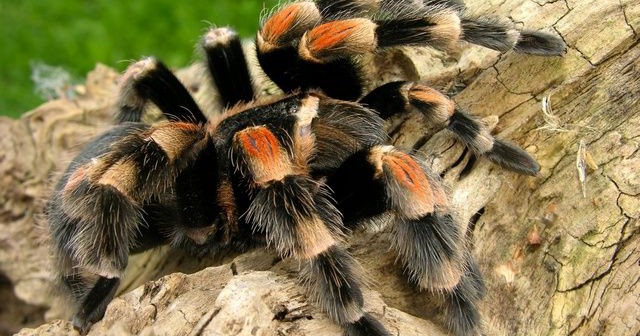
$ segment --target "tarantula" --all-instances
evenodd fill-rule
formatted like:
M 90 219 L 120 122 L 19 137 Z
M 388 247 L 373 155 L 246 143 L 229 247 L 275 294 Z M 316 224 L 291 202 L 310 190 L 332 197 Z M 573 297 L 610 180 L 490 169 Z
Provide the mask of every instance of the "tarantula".
M 391 82 L 365 93 L 366 80 L 359 58 L 362 54 L 400 46 L 444 47 L 462 40 L 503 52 L 512 51 L 540 55 L 562 55 L 566 47 L 558 37 L 541 32 L 519 30 L 493 19 L 467 17 L 460 1 L 404 0 L 319 0 L 294 2 L 280 7 L 263 21 L 255 42 L 259 66 L 285 94 L 268 100 L 258 100 L 238 36 L 228 28 L 210 29 L 201 41 L 209 73 L 227 109 L 219 117 L 208 119 L 185 88 L 161 62 L 149 57 L 130 66 L 122 77 L 117 105 L 120 123 L 88 144 L 65 171 L 46 207 L 61 284 L 67 289 L 76 305 L 73 325 L 85 334 L 93 323 L 102 318 L 117 289 L 130 254 L 167 244 L 186 249 L 230 247 L 243 250 L 260 244 L 274 248 L 282 257 L 292 257 L 303 263 L 302 278 L 317 305 L 349 335 L 390 335 L 381 322 L 363 310 L 362 281 L 358 264 L 343 246 L 347 233 L 383 214 L 392 213 L 390 244 L 412 285 L 444 296 L 448 327 L 459 336 L 479 331 L 478 303 L 485 291 L 479 270 L 468 250 L 462 226 L 455 222 L 443 184 L 422 161 L 389 145 L 382 121 L 395 114 L 417 111 L 425 116 L 424 121 L 448 128 L 469 148 L 504 168 L 535 176 L 540 166 L 523 149 L 492 136 L 484 125 L 457 106 L 448 96 L 419 82 Z M 151 125 L 140 122 L 144 110 L 153 102 L 169 120 Z

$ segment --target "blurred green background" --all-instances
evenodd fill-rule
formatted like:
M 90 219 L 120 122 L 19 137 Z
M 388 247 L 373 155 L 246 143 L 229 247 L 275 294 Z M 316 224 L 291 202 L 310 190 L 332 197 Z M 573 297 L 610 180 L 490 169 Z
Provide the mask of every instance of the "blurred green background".
M 69 73 L 71 84 L 82 83 L 84 77 L 99 61 L 121 71 L 129 62 L 142 56 L 153 55 L 161 59 L 171 67 L 185 66 L 194 60 L 194 47 L 199 37 L 209 25 L 232 26 L 244 37 L 252 37 L 258 27 L 260 14 L 264 7 L 269 9 L 277 4 L 278 0 L 193 0 L 186 2 L 166 0 L 0 0 L 0 115 L 18 116 L 42 103 L 44 99 L 36 92 L 32 77 L 34 69 L 47 70 L 48 66 L 59 67 Z

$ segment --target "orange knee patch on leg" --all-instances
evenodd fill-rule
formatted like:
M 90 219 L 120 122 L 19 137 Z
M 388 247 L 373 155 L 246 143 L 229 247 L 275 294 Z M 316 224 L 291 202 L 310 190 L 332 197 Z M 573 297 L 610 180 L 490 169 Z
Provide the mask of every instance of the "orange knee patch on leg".
M 290 35 L 295 35 L 296 33 L 303 34 L 305 30 L 309 29 L 316 25 L 321 19 L 321 15 L 315 4 L 310 1 L 293 3 L 287 6 L 277 12 L 266 21 L 259 33 L 258 37 L 259 43 L 259 47 L 264 51 L 274 48 L 280 47 L 283 42 L 286 43 L 285 36 Z
M 405 187 L 421 199 L 430 203 L 432 202 L 432 196 L 431 187 L 429 182 L 421 167 L 408 155 L 400 152 L 396 152 L 391 155 L 384 155 L 383 160 L 384 168 L 388 168 L 395 178 L 398 181 Z
M 391 147 L 378 147 L 373 150 L 370 159 L 376 167 L 378 178 L 386 179 L 387 191 L 395 204 L 395 208 L 400 211 L 403 217 L 414 219 L 419 218 L 435 210 L 435 199 L 431 184 L 426 174 L 421 166 L 409 155 L 396 150 Z
M 444 123 L 452 116 L 455 111 L 455 103 L 442 93 L 436 90 L 426 86 L 418 84 L 414 84 L 408 91 L 408 99 L 411 104 L 415 106 L 419 106 L 425 104 L 431 107 L 430 111 L 419 111 L 423 113 L 430 113 L 426 116 L 438 123 Z
M 256 183 L 260 184 L 275 180 L 279 180 L 292 173 L 292 165 L 290 160 L 280 143 L 273 133 L 266 126 L 256 126 L 237 132 L 234 138 L 235 146 L 240 147 L 244 159 Z
M 375 34 L 376 24 L 368 19 L 349 19 L 326 23 L 318 26 L 304 35 L 300 43 L 299 52 L 302 57 L 310 61 L 322 62 L 333 57 L 347 56 L 351 54 L 370 52 L 374 51 L 376 47 L 376 39 Z

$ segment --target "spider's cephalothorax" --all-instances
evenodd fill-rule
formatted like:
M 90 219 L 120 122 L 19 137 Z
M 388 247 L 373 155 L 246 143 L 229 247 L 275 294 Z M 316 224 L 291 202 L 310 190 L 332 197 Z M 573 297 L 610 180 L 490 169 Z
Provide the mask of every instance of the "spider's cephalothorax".
M 395 114 L 416 111 L 425 115 L 425 121 L 448 128 L 470 149 L 503 167 L 521 173 L 535 175 L 540 167 L 524 150 L 492 136 L 487 129 L 445 95 L 418 82 L 391 82 L 366 93 L 362 91 L 366 81 L 357 56 L 399 46 L 445 46 L 463 40 L 504 52 L 509 50 L 540 55 L 561 55 L 565 45 L 554 36 L 539 32 L 517 30 L 496 20 L 466 18 L 460 1 L 370 0 L 300 1 L 285 5 L 264 20 L 256 40 L 257 58 L 263 70 L 286 94 L 263 103 L 257 99 L 238 36 L 227 28 L 210 30 L 201 41 L 207 65 L 224 106 L 232 107 L 210 122 L 187 91 L 164 65 L 150 57 L 132 65 L 123 76 L 118 103 L 120 124 L 91 142 L 69 165 L 46 207 L 61 281 L 77 305 L 73 323 L 83 333 L 103 315 L 118 286 L 130 254 L 165 244 L 188 249 L 266 245 L 302 262 L 304 283 L 320 308 L 351 335 L 389 335 L 382 323 L 364 310 L 358 264 L 343 247 L 347 230 L 386 213 L 393 214 L 390 243 L 410 281 L 423 289 L 444 295 L 448 327 L 458 335 L 475 334 L 479 328 L 478 300 L 483 296 L 484 286 L 477 267 L 467 248 L 462 226 L 456 223 L 442 183 L 419 159 L 386 144 L 383 120 Z M 169 121 L 151 125 L 139 122 L 148 103 L 157 105 Z

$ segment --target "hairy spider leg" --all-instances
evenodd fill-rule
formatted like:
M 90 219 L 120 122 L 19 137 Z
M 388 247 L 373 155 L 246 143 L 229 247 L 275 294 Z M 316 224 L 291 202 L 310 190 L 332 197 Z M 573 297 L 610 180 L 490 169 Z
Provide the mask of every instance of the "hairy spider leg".
M 260 66 L 273 82 L 285 92 L 289 93 L 300 90 L 322 89 L 324 93 L 334 98 L 346 100 L 354 100 L 363 94 L 363 78 L 356 61 L 350 58 L 337 59 L 333 61 L 322 63 L 311 62 L 298 56 L 298 42 L 307 30 L 311 29 L 322 22 L 321 11 L 312 0 L 287 4 L 264 21 L 256 39 L 257 56 Z
M 494 163 L 504 168 L 526 175 L 537 175 L 540 169 L 539 164 L 524 150 L 506 141 L 493 137 L 485 125 L 456 106 L 455 102 L 442 93 L 421 83 L 399 81 L 385 84 L 375 89 L 360 100 L 361 103 L 379 112 L 382 118 L 387 119 L 395 114 L 416 111 L 424 116 L 427 122 L 445 127 L 454 133 L 459 140 L 469 148 L 473 150 L 476 155 L 482 155 Z
M 444 188 L 436 175 L 432 173 L 417 159 L 390 146 L 378 145 L 358 152 L 345 161 L 337 171 L 328 177 L 327 183 L 334 193 L 339 209 L 343 215 L 345 224 L 349 227 L 364 225 L 381 215 L 390 212 L 394 215 L 391 232 L 391 244 L 406 272 L 409 281 L 422 288 L 445 296 L 446 324 L 458 335 L 470 335 L 479 330 L 479 315 L 476 303 L 482 298 L 484 285 L 475 263 L 469 254 L 464 252 L 467 244 L 462 226 L 454 220 Z
M 209 205 L 218 203 L 212 199 L 216 197 L 215 190 L 217 186 L 217 158 L 213 143 L 207 139 L 205 147 L 195 160 L 181 169 L 175 180 L 175 210 L 167 204 L 145 203 L 143 213 L 157 222 L 163 222 L 162 227 L 171 227 L 170 221 L 181 223 L 189 223 L 190 228 L 207 227 L 217 218 L 216 210 Z M 147 104 L 146 97 L 158 97 L 151 100 L 171 122 L 175 122 L 177 129 L 187 130 L 191 128 L 203 130 L 197 127 L 207 121 L 204 116 L 194 118 L 190 111 L 197 109 L 198 114 L 202 114 L 187 90 L 162 63 L 152 58 L 148 58 L 132 65 L 125 73 L 121 96 L 130 101 L 138 101 L 140 106 Z M 213 58 L 215 54 L 225 54 L 224 49 L 233 49 L 230 55 L 237 56 L 242 52 L 237 35 L 228 29 L 212 29 L 204 37 L 202 43 L 208 57 Z M 217 66 L 219 72 L 224 72 L 226 67 L 233 66 L 240 72 L 247 69 L 243 60 L 242 65 L 231 62 L 223 63 L 212 60 Z M 200 248 L 192 246 L 194 237 L 174 243 L 194 252 Z M 140 244 L 139 249 L 144 250 L 158 244 L 156 239 L 151 239 Z M 145 230 L 142 238 L 158 236 L 158 232 Z M 204 239 L 206 232 L 195 234 L 198 240 Z M 182 137 L 169 140 L 177 141 L 176 147 L 181 146 Z M 183 108 L 182 104 L 194 106 L 190 109 Z M 250 85 L 249 76 L 245 75 L 248 85 Z M 166 132 L 166 137 L 172 137 L 171 132 Z M 165 103 L 173 98 L 172 104 Z M 179 216 L 176 220 L 176 212 Z
M 75 328 L 83 335 L 87 334 L 92 324 L 100 320 L 104 315 L 108 304 L 114 297 L 120 283 L 120 278 L 111 278 L 100 276 L 88 294 L 83 299 L 79 310 L 74 317 L 72 322 Z
M 247 64 L 246 59 L 239 36 L 233 29 L 226 28 L 211 28 L 203 37 L 201 43 L 205 56 L 210 76 L 220 95 L 220 103 L 223 108 L 227 108 L 232 107 L 240 103 L 246 103 L 252 101 L 255 95 L 251 76 Z
M 481 329 L 481 319 L 477 304 L 486 294 L 486 287 L 478 266 L 476 262 L 469 253 L 465 253 L 464 256 L 463 274 L 458 284 L 452 289 L 441 293 L 444 298 L 445 318 L 445 322 L 448 328 L 456 335 L 460 336 L 477 334 Z
M 415 14 L 416 10 L 423 10 L 431 8 L 437 8 L 441 9 L 446 8 L 455 10 L 461 13 L 464 12 L 465 6 L 462 0 L 316 0 L 315 3 L 320 10 L 324 21 L 329 21 L 353 18 L 386 18 L 406 16 Z
M 117 102 L 118 110 L 118 122 L 140 122 L 146 107 L 150 101 L 159 107 L 168 120 L 201 124 L 205 123 L 207 119 L 188 91 L 175 76 L 163 63 L 152 57 L 148 57 L 130 65 L 120 79 L 119 97 Z
M 414 10 L 384 19 L 355 18 L 332 21 L 321 24 L 306 32 L 300 40 L 299 51 L 300 57 L 310 62 L 323 63 L 338 59 L 346 58 L 364 53 L 372 53 L 384 48 L 403 46 L 429 46 L 439 48 L 444 48 L 453 43 L 463 40 L 503 52 L 513 49 L 518 52 L 530 53 L 540 55 L 560 55 L 564 53 L 565 46 L 561 39 L 553 35 L 541 32 L 521 31 L 502 24 L 495 20 L 487 19 L 478 20 L 461 18 L 460 13 L 453 9 L 441 6 L 436 7 L 425 7 L 421 10 Z
M 287 138 L 279 135 L 274 125 L 260 125 L 243 128 L 233 134 L 231 154 L 233 165 L 251 189 L 252 196 L 246 214 L 246 219 L 255 232 L 264 234 L 266 242 L 277 250 L 282 257 L 291 257 L 304 262 L 303 279 L 312 297 L 334 321 L 344 327 L 348 335 L 390 335 L 382 325 L 363 310 L 364 303 L 360 287 L 362 282 L 360 266 L 340 244 L 343 237 L 341 215 L 331 200 L 330 191 L 322 182 L 311 177 L 308 164 L 315 147 L 315 137 L 311 130 L 311 123 L 317 116 L 321 97 L 310 95 L 294 99 L 300 103 L 295 112 L 292 128 Z
M 268 76 L 286 92 L 318 88 L 331 97 L 352 101 L 362 95 L 364 75 L 357 58 L 360 54 L 373 53 L 381 49 L 402 46 L 427 46 L 443 48 L 463 40 L 504 52 L 510 50 L 541 55 L 562 55 L 566 49 L 562 40 L 553 35 L 541 32 L 521 31 L 493 19 L 473 19 L 464 17 L 459 6 L 450 1 L 424 2 L 424 6 L 418 6 L 412 1 L 344 1 L 332 3 L 327 1 L 313 2 L 298 2 L 287 5 L 265 20 L 257 37 L 257 52 L 260 65 Z M 360 15 L 373 17 L 356 17 Z
M 166 212 L 180 213 L 173 195 L 176 178 L 182 170 L 190 164 L 205 145 L 207 135 L 200 126 L 189 123 L 171 122 L 151 127 L 140 123 L 124 123 L 95 139 L 74 159 L 56 187 L 52 198 L 47 205 L 47 217 L 53 237 L 55 253 L 59 264 L 60 280 L 72 296 L 77 307 L 74 319 L 74 326 L 85 333 L 92 323 L 102 317 L 109 302 L 127 265 L 129 253 L 159 245 L 187 239 L 196 240 L 202 234 L 202 227 L 193 227 L 201 223 L 176 222 L 143 212 L 154 206 L 162 205 L 171 209 Z M 87 274 L 99 277 L 92 284 Z
M 463 32 L 462 39 L 468 42 L 505 53 L 510 50 L 520 53 L 545 56 L 558 56 L 566 54 L 566 45 L 562 39 L 553 34 L 539 31 L 525 30 L 520 30 L 496 18 L 479 17 L 481 18 L 463 18 L 461 22 L 461 27 Z

